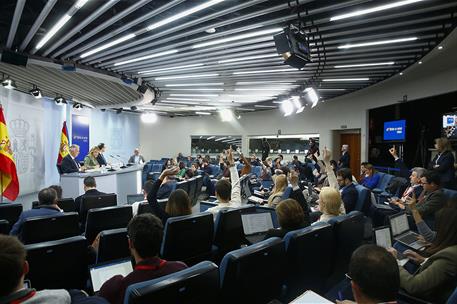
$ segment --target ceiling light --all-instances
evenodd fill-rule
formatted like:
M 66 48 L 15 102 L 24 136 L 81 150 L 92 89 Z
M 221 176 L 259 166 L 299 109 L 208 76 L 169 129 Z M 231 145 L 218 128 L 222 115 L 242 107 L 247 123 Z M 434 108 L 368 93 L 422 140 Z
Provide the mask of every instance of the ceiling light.
M 149 31 L 155 29 L 172 22 L 192 14 L 224 1 L 225 0 L 213 0 L 196 6 L 190 9 L 174 15 L 158 22 L 151 24 L 145 29 Z
M 72 16 L 65 14 L 49 31 L 38 43 L 35 47 L 35 50 L 37 50 L 44 46 L 56 33 L 59 30 L 64 26 L 64 24 L 68 22 Z
M 176 53 L 179 51 L 175 49 L 176 50 L 170 50 L 162 52 L 155 53 L 150 55 L 140 57 L 128 60 L 115 63 L 114 62 L 114 66 L 117 66 L 131 63 L 135 62 L 149 59 L 163 56 Z
M 211 136 L 207 138 L 207 140 L 211 140 L 211 139 L 215 138 L 215 136 Z
M 392 65 L 396 63 L 392 61 L 390 62 L 372 63 L 358 64 L 340 65 L 335 65 L 334 68 L 345 68 L 362 67 L 378 66 L 387 65 Z
M 402 6 L 422 1 L 425 1 L 423 0 L 405 0 L 403 1 L 399 1 L 387 4 L 374 7 L 366 9 L 359 10 L 349 13 L 335 16 L 330 18 L 330 21 L 334 21 L 349 18 L 358 16 L 371 13 L 385 10 Z
M 336 88 L 319 88 L 318 91 L 346 91 L 346 89 Z
M 159 77 L 155 78 L 156 81 L 161 80 L 180 79 L 199 78 L 212 77 L 216 77 L 220 75 L 216 73 L 212 73 L 210 74 L 203 74 L 187 75 L 169 76 L 163 77 Z
M 157 122 L 158 118 L 158 115 L 156 113 L 150 112 L 152 113 L 145 113 L 141 114 L 141 121 L 148 124 Z
M 310 87 L 309 87 L 304 90 L 304 91 L 307 95 L 307 96 L 312 103 L 312 108 L 313 108 L 317 105 L 319 98 L 314 88 Z
M 368 42 L 354 44 L 350 44 L 342 45 L 338 46 L 339 49 L 347 49 L 351 48 L 360 47 L 370 46 L 386 44 L 404 42 L 417 40 L 419 38 L 415 37 L 409 37 L 407 38 L 403 38 L 387 40 L 383 40 Z
M 195 114 L 200 115 L 211 115 L 211 113 L 209 112 L 197 112 L 199 111 L 195 112 Z
M 229 122 L 233 121 L 234 117 L 233 111 L 229 109 L 221 109 L 219 112 L 219 114 L 223 122 Z
M 343 78 L 339 79 L 324 79 L 321 81 L 326 82 L 335 82 L 352 81 L 369 81 L 369 78 Z
M 295 84 L 295 82 L 287 81 L 252 81 L 248 82 L 236 82 L 236 85 L 254 85 L 261 84 L 266 85 L 273 84 L 286 85 L 290 85 Z
M 175 91 L 224 91 L 224 89 L 220 88 L 190 88 L 184 89 L 180 88 L 178 89 L 174 88 L 172 89 L 168 89 L 166 90 Z
M 302 113 L 304 111 L 305 107 L 306 106 L 301 106 L 296 112 L 296 114 Z
M 249 38 L 263 35 L 270 34 L 278 32 L 280 32 L 284 29 L 277 27 L 279 28 L 273 28 L 260 31 L 246 33 L 225 38 L 213 40 L 193 45 L 192 48 L 199 48 L 212 45 L 221 44 L 227 42 Z
M 80 111 L 83 107 L 83 105 L 79 103 L 74 103 L 72 107 L 73 107 L 73 109 Z
M 167 98 L 167 100 L 171 100 L 184 101 L 191 101 L 204 102 L 208 101 L 208 102 L 212 100 L 208 99 L 203 99 L 187 98 Z
M 277 104 L 281 104 L 285 101 L 281 101 L 277 100 L 275 101 L 274 101 L 271 103 Z
M 210 29 L 206 29 L 205 32 L 211 34 L 215 33 L 216 31 L 216 29 L 214 28 L 208 28 Z
M 136 35 L 135 33 L 131 33 L 131 34 L 126 35 L 110 42 L 101 46 L 84 53 L 79 56 L 82 58 L 84 58 L 89 56 L 106 49 L 116 45 L 130 39 L 135 37 Z
M 74 6 L 79 9 L 83 7 L 88 1 L 89 0 L 79 0 Z
M 56 103 L 56 104 L 60 105 L 67 104 L 67 103 L 66 99 L 62 96 L 56 96 L 54 99 L 54 100 Z
M 399 75 L 402 76 L 403 74 L 403 72 L 400 72 Z
M 288 116 L 292 114 L 294 110 L 294 106 L 291 100 L 286 100 L 281 104 L 281 108 L 284 113 L 284 116 Z
M 219 141 L 229 138 L 227 137 L 220 137 L 222 138 L 218 138 L 213 141 Z
M 254 107 L 259 108 L 276 108 L 276 106 L 266 105 L 254 105 Z
M 17 87 L 15 81 L 9 78 L 7 78 L 2 81 L 3 88 L 4 86 L 7 89 L 16 89 Z
M 422 61 L 419 61 L 418 64 L 422 64 Z
M 189 101 L 188 102 L 182 101 L 174 101 L 168 100 L 165 100 L 161 101 L 161 104 L 165 103 L 170 104 L 179 104 L 188 105 L 192 104 L 194 105 L 198 105 L 201 103 L 197 102 L 193 102 Z
M 442 44 L 441 46 L 440 44 L 438 47 L 438 50 L 442 50 L 443 48 Z
M 225 84 L 223 83 L 185 83 L 181 84 L 166 84 L 165 87 L 174 87 L 191 86 L 221 86 Z
M 237 75 L 256 74 L 268 73 L 285 72 L 299 72 L 299 70 L 297 69 L 285 68 L 287 69 L 277 69 L 259 70 L 248 71 L 236 72 L 232 73 L 232 75 Z
M 216 94 L 171 94 L 168 96 L 175 97 L 188 97 L 186 96 L 193 97 L 217 97 L 220 95 Z
M 29 92 L 33 97 L 37 99 L 42 98 L 42 93 L 40 89 L 39 89 L 35 86 L 33 86 L 33 90 L 32 88 Z
M 267 54 L 263 55 L 259 55 L 242 57 L 235 58 L 223 60 L 218 61 L 219 64 L 234 62 L 241 61 L 257 59 L 266 58 L 277 57 L 279 58 L 278 54 Z
M 147 74 L 159 72 L 168 71 L 178 70 L 204 66 L 203 62 L 198 64 L 195 64 L 180 66 L 171 67 L 167 68 L 158 69 L 142 71 L 138 72 L 138 74 Z

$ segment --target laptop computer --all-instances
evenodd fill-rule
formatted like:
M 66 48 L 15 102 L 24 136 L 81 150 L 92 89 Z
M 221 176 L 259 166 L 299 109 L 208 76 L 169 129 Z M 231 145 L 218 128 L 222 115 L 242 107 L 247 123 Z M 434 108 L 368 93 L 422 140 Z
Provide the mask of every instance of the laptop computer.
M 246 238 L 251 244 L 256 243 L 262 241 L 265 237 L 268 230 L 274 228 L 272 217 L 270 212 L 256 212 L 252 213 L 241 214 L 243 229 Z
M 115 275 L 119 275 L 126 276 L 133 271 L 132 263 L 130 258 L 128 259 L 124 259 L 111 261 L 104 263 L 89 266 L 90 277 L 92 286 L 94 292 L 98 292 L 104 283 Z
M 420 235 L 410 230 L 410 229 L 406 213 L 402 212 L 389 217 L 390 221 L 390 225 L 392 233 L 394 239 L 402 244 L 415 250 L 420 250 L 425 246 L 417 240 Z
M 127 204 L 131 205 L 136 202 L 144 201 L 144 195 L 142 194 L 129 194 L 131 195 L 127 195 Z
M 388 249 L 393 247 L 392 236 L 391 230 L 389 226 L 381 226 L 383 227 L 374 228 L 373 231 L 373 237 L 376 244 L 377 245 L 384 248 Z M 397 251 L 397 258 L 398 260 L 402 260 L 406 258 L 402 253 L 402 252 Z

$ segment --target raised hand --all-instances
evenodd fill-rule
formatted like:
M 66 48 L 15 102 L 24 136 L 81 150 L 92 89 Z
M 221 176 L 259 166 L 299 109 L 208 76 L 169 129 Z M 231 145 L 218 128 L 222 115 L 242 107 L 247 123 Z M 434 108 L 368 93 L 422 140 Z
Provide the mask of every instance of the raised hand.
M 331 158 L 331 151 L 326 148 L 328 147 L 324 147 L 323 152 L 322 150 L 322 155 L 324 162 L 330 162 Z

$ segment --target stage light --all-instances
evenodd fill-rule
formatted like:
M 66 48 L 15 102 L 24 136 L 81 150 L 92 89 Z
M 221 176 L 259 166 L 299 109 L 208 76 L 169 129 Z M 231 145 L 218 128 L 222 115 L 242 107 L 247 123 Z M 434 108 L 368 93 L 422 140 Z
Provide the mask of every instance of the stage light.
M 59 105 L 67 104 L 67 103 L 66 99 L 62 96 L 57 96 L 54 99 L 54 100 L 58 106 Z
M 281 104 L 281 108 L 284 113 L 284 116 L 288 116 L 292 114 L 294 111 L 294 105 L 291 100 L 286 100 Z
M 80 111 L 83 107 L 84 106 L 80 103 L 74 103 L 72 107 L 73 107 L 73 109 Z
M 157 122 L 158 118 L 158 115 L 155 113 L 151 112 L 149 113 L 145 113 L 141 114 L 141 120 L 144 124 L 145 123 L 149 124 Z
M 234 117 L 233 111 L 229 109 L 221 109 L 219 112 L 219 114 L 223 122 L 229 122 L 233 121 Z
M 33 88 L 29 92 L 33 97 L 37 99 L 42 98 L 42 93 L 40 89 L 38 89 L 34 84 Z
M 138 109 L 137 106 L 132 106 L 129 108 L 133 111 L 136 111 Z
M 5 79 L 2 82 L 3 87 L 5 87 L 7 89 L 16 89 L 17 87 L 15 81 L 11 79 L 9 77 Z
M 314 88 L 310 87 L 309 87 L 304 90 L 304 91 L 307 95 L 307 96 L 312 103 L 312 108 L 313 108 L 317 105 L 319 98 L 319 97 L 316 92 Z

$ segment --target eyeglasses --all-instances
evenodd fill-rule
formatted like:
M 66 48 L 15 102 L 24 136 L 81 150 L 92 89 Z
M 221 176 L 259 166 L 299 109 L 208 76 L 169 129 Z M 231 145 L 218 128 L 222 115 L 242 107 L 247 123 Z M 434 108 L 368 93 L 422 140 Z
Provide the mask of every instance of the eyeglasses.
M 345 276 L 348 280 L 352 281 L 353 280 L 346 272 Z

